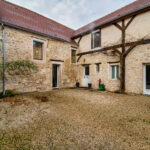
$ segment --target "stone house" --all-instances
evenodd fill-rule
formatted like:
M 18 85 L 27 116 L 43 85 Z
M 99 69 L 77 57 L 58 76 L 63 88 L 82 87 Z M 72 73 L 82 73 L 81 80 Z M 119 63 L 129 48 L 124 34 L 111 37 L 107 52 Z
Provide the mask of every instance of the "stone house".
M 104 84 L 108 91 L 116 91 L 121 89 L 129 93 L 146 94 L 150 94 L 150 0 L 138 0 L 124 7 L 77 30 L 74 30 L 29 10 L 3 0 L 0 0 L 0 28 L 1 50 L 5 48 L 5 61 L 7 62 L 21 60 L 29 60 L 37 64 L 39 71 L 30 75 L 24 76 L 10 76 L 6 80 L 6 89 L 13 89 L 24 92 L 39 91 L 48 91 L 56 88 L 75 87 L 77 82 L 79 82 L 81 87 L 88 87 L 89 83 L 92 83 L 92 88 L 97 89 L 99 88 L 99 81 Z M 0 85 L 0 90 L 2 90 L 2 79 Z

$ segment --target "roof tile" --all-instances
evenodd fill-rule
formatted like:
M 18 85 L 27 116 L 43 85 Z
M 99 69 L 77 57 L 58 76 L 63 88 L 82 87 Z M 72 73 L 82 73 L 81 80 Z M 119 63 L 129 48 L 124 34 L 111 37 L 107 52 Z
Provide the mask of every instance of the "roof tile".
M 13 4 L 2 0 L 0 0 L 0 21 L 5 23 L 9 24 L 23 28 L 36 32 L 41 33 L 45 35 L 60 39 L 66 41 L 71 42 L 71 37 L 74 31 L 74 30 L 67 27 L 63 25 L 45 17 L 34 12 L 19 6 Z

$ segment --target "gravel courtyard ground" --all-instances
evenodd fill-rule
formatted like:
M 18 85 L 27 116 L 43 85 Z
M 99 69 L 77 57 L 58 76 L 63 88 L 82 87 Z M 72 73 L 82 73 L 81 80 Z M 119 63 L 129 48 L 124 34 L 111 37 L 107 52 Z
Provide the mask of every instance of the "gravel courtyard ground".
M 81 89 L 62 89 L 44 93 L 32 93 L 19 95 L 10 98 L 0 99 L 0 150 L 60 150 L 130 150 L 150 150 L 150 97 L 148 96 L 117 94 L 107 92 L 103 92 Z

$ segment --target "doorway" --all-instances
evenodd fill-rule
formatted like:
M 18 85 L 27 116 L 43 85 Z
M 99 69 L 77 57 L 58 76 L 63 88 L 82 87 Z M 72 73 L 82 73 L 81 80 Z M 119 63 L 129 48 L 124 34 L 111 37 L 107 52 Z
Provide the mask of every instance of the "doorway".
M 60 65 L 58 64 L 53 64 L 52 78 L 53 82 L 52 80 L 52 84 L 53 88 L 59 88 L 59 71 Z
M 150 63 L 149 65 L 145 65 L 144 68 L 144 94 L 150 95 Z
M 90 69 L 89 65 L 85 65 L 87 66 L 83 66 L 83 87 L 88 87 L 89 82 L 90 83 L 89 79 L 90 73 Z

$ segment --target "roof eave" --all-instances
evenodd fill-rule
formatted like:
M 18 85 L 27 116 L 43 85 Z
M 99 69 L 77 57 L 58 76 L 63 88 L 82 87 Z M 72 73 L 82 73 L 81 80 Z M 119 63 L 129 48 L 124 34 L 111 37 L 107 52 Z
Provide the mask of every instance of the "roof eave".
M 31 30 L 32 29 L 29 29 L 18 26 L 8 23 L 4 22 L 1 20 L 0 19 L 0 24 L 3 24 L 10 27 L 21 30 L 28 32 L 29 32 L 43 36 L 53 39 L 58 40 L 64 42 L 65 42 L 73 44 L 77 44 L 71 41 L 64 40 L 60 38 L 54 37 L 46 34 Z
M 99 25 L 93 28 L 83 32 L 74 36 L 73 35 L 71 39 L 73 39 L 73 40 L 84 35 L 91 33 L 91 31 L 96 30 L 96 29 L 105 27 L 116 22 L 120 21 L 122 19 L 126 19 L 132 16 L 140 14 L 150 10 L 150 5 L 146 5 L 148 6 L 145 6 L 139 9 L 135 10 L 131 12 L 115 18 L 115 19 L 110 20 L 105 22 L 105 23 Z

